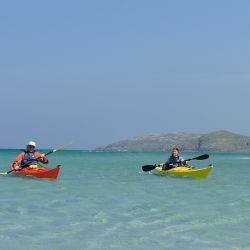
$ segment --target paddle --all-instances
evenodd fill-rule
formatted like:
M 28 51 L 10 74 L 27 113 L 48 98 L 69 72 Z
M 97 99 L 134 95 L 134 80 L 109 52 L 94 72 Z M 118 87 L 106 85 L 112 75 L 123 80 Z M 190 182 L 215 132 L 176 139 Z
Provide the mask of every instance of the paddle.
M 209 158 L 209 155 L 207 154 L 203 154 L 205 155 L 201 155 L 193 158 L 191 158 L 183 161 L 199 160 L 204 160 Z M 157 167 L 156 163 L 155 165 L 146 165 L 142 166 L 142 170 L 145 171 L 150 171 L 156 168 Z
M 45 154 L 45 156 L 46 156 L 53 153 L 58 151 L 68 146 L 70 144 L 65 144 L 67 145 L 64 145 L 58 148 L 52 150 Z M 9 171 L 4 173 L 0 173 L 0 175 L 6 175 L 16 170 L 13 169 Z M 16 171 L 19 171 L 24 168 L 28 167 L 29 165 L 28 166 L 26 161 L 25 165 L 21 165 L 20 168 L 22 168 Z M 39 160 L 33 160 L 29 162 L 37 161 Z

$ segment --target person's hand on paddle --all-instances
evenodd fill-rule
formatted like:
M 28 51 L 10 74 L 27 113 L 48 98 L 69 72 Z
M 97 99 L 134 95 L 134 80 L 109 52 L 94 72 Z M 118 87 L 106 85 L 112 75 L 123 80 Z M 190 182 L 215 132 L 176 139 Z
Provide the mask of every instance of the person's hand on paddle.
M 182 165 L 187 166 L 188 165 L 188 161 L 185 160 L 181 162 L 184 164 Z
M 20 165 L 21 167 L 21 161 L 17 161 L 19 162 L 15 162 L 13 165 L 14 170 L 20 170 L 21 169 Z
M 45 154 L 41 154 L 37 159 L 38 161 L 46 164 L 47 162 L 48 164 L 48 159 Z

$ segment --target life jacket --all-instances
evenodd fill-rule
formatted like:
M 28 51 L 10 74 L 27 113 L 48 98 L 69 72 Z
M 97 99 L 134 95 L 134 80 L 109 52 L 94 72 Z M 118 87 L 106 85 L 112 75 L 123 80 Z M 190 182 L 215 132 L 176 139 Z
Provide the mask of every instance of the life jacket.
M 182 159 L 183 161 L 183 157 L 179 156 L 175 157 L 174 156 L 170 156 L 167 162 L 168 165 L 172 164 L 175 165 L 179 166 L 183 165 L 181 161 Z
M 21 164 L 22 166 L 33 165 L 37 162 L 37 158 L 35 156 L 35 151 L 33 152 L 24 151 L 25 154 L 23 160 L 22 158 Z

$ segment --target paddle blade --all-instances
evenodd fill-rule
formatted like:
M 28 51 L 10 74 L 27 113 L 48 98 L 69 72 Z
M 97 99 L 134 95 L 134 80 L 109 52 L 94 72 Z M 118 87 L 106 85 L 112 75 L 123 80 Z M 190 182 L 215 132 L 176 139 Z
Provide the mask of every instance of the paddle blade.
M 185 160 L 185 161 L 198 160 L 204 160 L 209 158 L 209 155 L 207 154 L 203 154 L 205 155 L 201 155 L 190 159 Z
M 142 170 L 146 172 L 146 171 L 150 171 L 156 168 L 158 166 L 156 165 L 144 165 L 143 167 L 142 165 Z
M 192 159 L 200 160 L 204 160 L 209 158 L 209 155 L 208 154 L 204 154 L 204 155 L 199 156 Z

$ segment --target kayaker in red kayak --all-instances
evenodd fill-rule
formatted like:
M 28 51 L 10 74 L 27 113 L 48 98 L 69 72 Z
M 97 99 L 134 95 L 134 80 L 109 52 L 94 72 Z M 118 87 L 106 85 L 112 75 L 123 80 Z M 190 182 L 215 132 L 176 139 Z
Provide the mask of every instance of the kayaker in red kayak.
M 186 163 L 183 157 L 179 155 L 179 149 L 175 147 L 173 148 L 172 149 L 172 154 L 168 159 L 164 165 L 163 163 L 162 169 L 164 170 L 168 170 L 174 167 L 178 166 L 182 166 L 186 165 Z
M 47 164 L 49 161 L 47 157 L 45 155 L 35 151 L 36 143 L 33 141 L 29 141 L 26 146 L 26 150 L 17 156 L 15 160 L 12 165 L 12 166 L 15 170 L 19 170 L 24 167 L 29 166 L 33 166 L 37 164 L 37 162 L 40 162 L 44 164 Z

